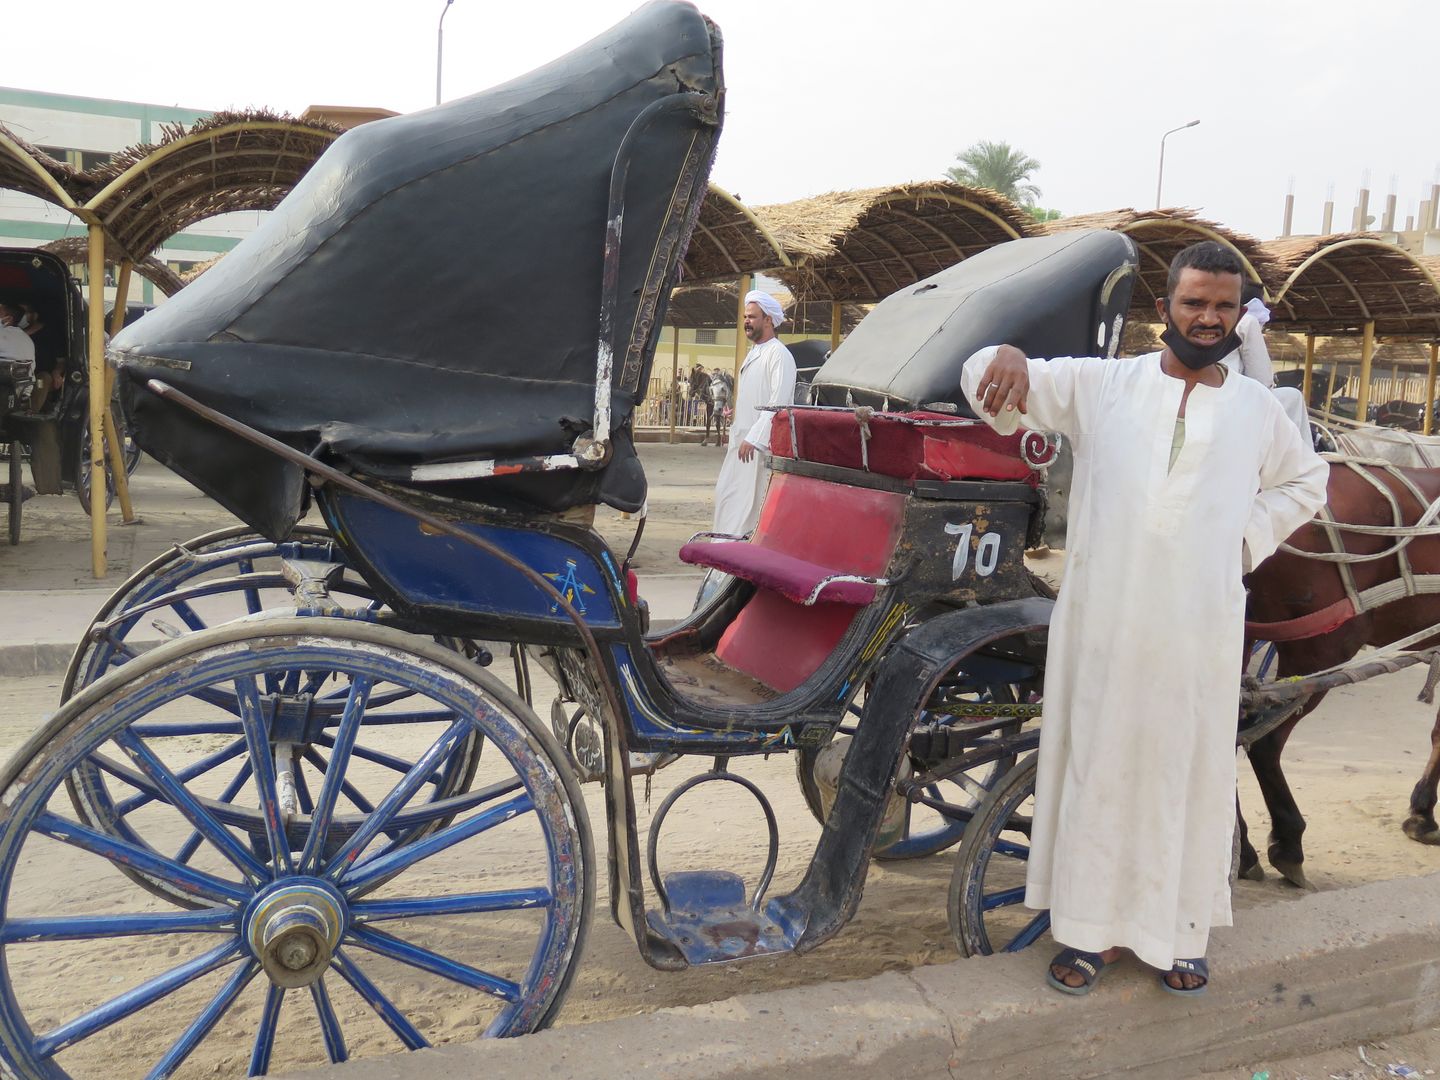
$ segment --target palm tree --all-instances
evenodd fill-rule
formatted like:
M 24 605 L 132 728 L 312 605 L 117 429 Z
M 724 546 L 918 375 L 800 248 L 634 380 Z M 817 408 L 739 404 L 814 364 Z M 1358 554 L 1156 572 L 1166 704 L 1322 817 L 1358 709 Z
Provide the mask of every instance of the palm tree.
M 970 187 L 989 188 L 1024 206 L 1033 206 L 1041 194 L 1040 189 L 1028 180 L 1040 167 L 1040 163 L 1020 150 L 1002 141 L 980 140 L 956 155 L 958 164 L 947 169 L 947 176 L 956 182 Z

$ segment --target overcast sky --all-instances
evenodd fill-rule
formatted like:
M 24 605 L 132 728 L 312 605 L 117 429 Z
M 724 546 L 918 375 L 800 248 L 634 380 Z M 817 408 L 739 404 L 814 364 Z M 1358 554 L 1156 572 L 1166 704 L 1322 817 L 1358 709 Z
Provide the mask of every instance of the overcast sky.
M 1368 174 L 1372 209 L 1397 191 L 1401 223 L 1440 175 L 1439 3 L 1434 0 L 1229 0 L 1031 0 L 1027 3 L 962 0 L 770 0 L 705 0 L 700 5 L 724 32 L 728 112 L 713 180 L 755 206 L 829 191 L 939 177 L 959 150 L 979 139 L 1005 140 L 1038 159 L 1042 204 L 1072 213 L 1154 204 L 1160 137 L 1165 130 L 1198 118 L 1200 126 L 1169 136 L 1163 199 L 1262 238 L 1279 234 L 1286 191 L 1297 196 L 1295 232 L 1318 232 L 1326 192 L 1333 186 L 1337 228 L 1347 225 L 1357 191 Z M 437 24 L 444 0 L 255 0 L 222 4 L 204 0 L 64 0 L 10 21 L 0 85 L 209 109 L 265 106 L 297 113 L 310 104 L 369 105 L 409 112 L 434 103 Z M 447 101 L 504 81 L 577 46 L 635 8 L 634 0 L 455 0 L 444 22 L 444 94 Z

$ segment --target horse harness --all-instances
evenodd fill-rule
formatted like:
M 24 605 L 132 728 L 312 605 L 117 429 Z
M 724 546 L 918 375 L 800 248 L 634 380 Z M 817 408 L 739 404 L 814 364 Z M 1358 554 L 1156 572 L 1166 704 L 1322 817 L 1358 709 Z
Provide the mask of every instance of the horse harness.
M 1367 525 L 1337 521 L 1327 503 L 1316 515 L 1315 523 L 1328 539 L 1329 551 L 1306 551 L 1283 542 L 1279 549 L 1305 559 L 1335 564 L 1346 596 L 1338 602 L 1298 618 L 1266 623 L 1246 621 L 1247 635 L 1272 642 L 1300 640 L 1328 633 L 1361 614 L 1404 598 L 1440 593 L 1440 574 L 1415 574 L 1407 547 L 1418 537 L 1440 535 L 1440 499 L 1430 500 L 1397 466 L 1382 460 L 1328 454 L 1322 456 L 1333 465 L 1348 467 L 1382 494 L 1391 508 L 1393 525 Z M 1352 565 L 1393 557 L 1398 560 L 1399 577 L 1362 590 L 1356 586 Z M 1372 555 L 1347 552 L 1341 533 L 1395 538 L 1395 543 Z M 1377 469 L 1391 477 L 1425 509 L 1414 525 L 1405 525 L 1403 512 L 1394 490 L 1374 474 Z

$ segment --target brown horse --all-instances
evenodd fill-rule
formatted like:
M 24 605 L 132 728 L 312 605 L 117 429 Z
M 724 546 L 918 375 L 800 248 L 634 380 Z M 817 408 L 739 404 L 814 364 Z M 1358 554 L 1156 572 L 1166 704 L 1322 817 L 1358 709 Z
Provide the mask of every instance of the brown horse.
M 1383 646 L 1440 623 L 1440 594 L 1402 598 L 1361 613 L 1316 636 L 1276 643 L 1280 676 L 1308 675 L 1348 660 L 1366 645 Z M 1322 612 L 1347 599 L 1340 572 L 1335 564 L 1312 560 L 1280 550 L 1249 575 L 1248 621 L 1276 623 Z M 1287 880 L 1306 888 L 1301 837 L 1306 825 L 1281 771 L 1281 753 L 1295 724 L 1318 705 L 1324 694 L 1318 694 L 1303 710 L 1252 746 L 1248 754 L 1273 824 L 1267 851 L 1269 861 Z M 1378 489 L 1351 468 L 1335 462 L 1329 475 L 1328 506 L 1336 522 L 1390 526 L 1396 522 L 1390 503 Z M 1431 732 L 1431 751 L 1425 768 L 1412 792 L 1404 833 L 1421 843 L 1440 844 L 1435 812 L 1440 771 L 1440 720 L 1438 716 Z M 1350 564 L 1357 591 L 1401 578 L 1399 557 L 1392 555 L 1377 560 Z M 1414 538 L 1407 549 L 1413 574 L 1440 574 L 1440 535 Z M 1425 509 L 1399 479 L 1376 466 L 1364 470 L 1384 484 L 1398 501 L 1405 524 L 1414 524 Z M 1393 548 L 1396 538 L 1340 533 L 1345 551 L 1356 554 L 1373 554 Z M 1291 537 L 1289 543 L 1298 549 L 1321 552 L 1333 550 L 1325 530 L 1312 522 Z M 1440 497 L 1440 470 L 1400 469 L 1428 501 Z M 1241 818 L 1241 873 L 1256 880 L 1264 875 Z M 1413 646 L 1419 648 L 1440 643 L 1438 635 Z M 1322 619 L 1319 629 L 1337 620 Z

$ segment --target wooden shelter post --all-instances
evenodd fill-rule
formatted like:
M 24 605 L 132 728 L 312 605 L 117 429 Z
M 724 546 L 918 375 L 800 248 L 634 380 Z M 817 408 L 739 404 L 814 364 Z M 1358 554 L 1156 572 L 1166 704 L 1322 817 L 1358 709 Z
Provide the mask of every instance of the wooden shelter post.
M 137 520 L 134 514 L 128 486 L 128 474 L 125 468 L 123 445 L 117 418 L 112 406 L 115 374 L 107 363 L 104 368 L 104 406 L 103 419 L 106 447 L 117 496 L 122 511 L 122 524 L 135 524 Z M 115 303 L 111 318 L 110 335 L 115 336 L 123 328 L 133 265 L 132 260 L 125 258 L 120 262 Z
M 676 416 L 679 406 L 679 386 L 678 382 L 679 360 L 679 342 L 680 326 L 672 326 L 672 381 L 669 393 L 670 400 L 668 405 L 669 417 L 669 443 L 673 445 L 677 442 L 676 425 Z
M 1332 363 L 1330 368 L 1326 395 L 1324 407 L 1324 414 L 1328 422 L 1334 419 L 1331 410 L 1335 389 L 1336 376 L 1338 368 L 1338 363 Z
M 1356 399 L 1356 419 L 1359 424 L 1367 423 L 1374 347 L 1374 336 L 1375 324 L 1373 319 L 1364 323 L 1362 338 L 1362 349 Z
M 1431 342 L 1427 369 L 1426 392 L 1423 432 L 1427 436 L 1432 434 L 1434 423 L 1434 403 L 1436 391 L 1437 367 L 1437 359 L 1440 359 L 1440 343 Z
M 831 320 L 832 324 L 831 331 L 830 347 L 832 351 L 836 349 L 840 343 L 841 331 L 842 304 L 839 300 L 831 302 Z
M 1315 335 L 1307 332 L 1305 350 L 1304 371 L 1302 383 L 1302 393 L 1308 410 L 1312 397 L 1313 370 L 1315 355 Z
M 752 275 L 747 273 L 740 277 L 738 287 L 736 338 L 733 373 L 735 384 L 735 394 L 738 399 L 738 389 L 740 368 L 747 351 L 744 330 L 745 296 L 752 288 Z
M 102 225 L 93 221 L 88 224 L 88 261 L 89 295 L 87 316 L 89 394 L 88 399 L 88 421 L 90 436 L 90 499 L 92 542 L 92 572 L 97 579 L 106 577 L 106 527 L 103 412 L 105 403 L 104 306 L 105 235 Z

